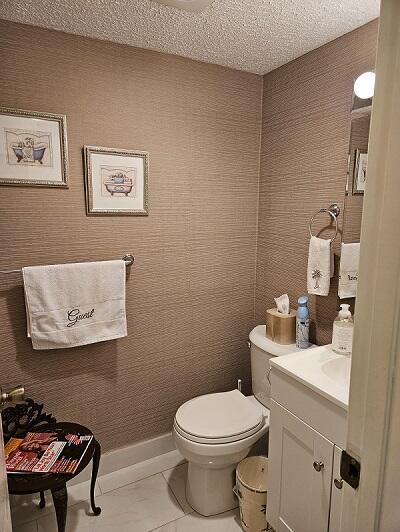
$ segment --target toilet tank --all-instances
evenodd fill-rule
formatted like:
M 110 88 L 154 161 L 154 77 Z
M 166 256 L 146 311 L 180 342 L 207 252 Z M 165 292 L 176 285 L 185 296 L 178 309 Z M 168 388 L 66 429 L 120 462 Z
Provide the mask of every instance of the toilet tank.
M 270 408 L 270 384 L 268 378 L 268 373 L 270 369 L 270 358 L 288 354 L 301 350 L 295 344 L 287 345 L 278 344 L 266 337 L 266 325 L 257 325 L 250 333 L 249 337 L 250 341 L 251 359 L 252 387 L 252 391 L 257 400 L 266 407 Z

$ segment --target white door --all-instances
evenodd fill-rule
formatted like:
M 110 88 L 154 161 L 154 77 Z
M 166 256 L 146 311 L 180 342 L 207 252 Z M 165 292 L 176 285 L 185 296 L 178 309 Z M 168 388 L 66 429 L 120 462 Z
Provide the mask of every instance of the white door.
M 371 118 L 368 161 L 368 175 L 363 212 L 359 276 L 356 305 L 348 422 L 347 452 L 359 460 L 361 464 L 360 484 L 356 491 L 344 482 L 342 528 L 343 532 L 400 532 L 399 480 L 400 476 L 400 233 L 399 209 L 400 185 L 399 171 L 400 159 L 400 0 L 382 0 L 377 51 L 375 94 Z
M 0 532 L 12 532 L 12 529 L 10 513 L 8 493 L 7 478 L 4 457 L 3 434 L 2 430 L 1 417 L 1 411 L 0 414 Z
M 268 494 L 267 519 L 276 532 L 328 532 L 334 444 L 277 403 L 271 399 L 271 416 L 269 442 Z

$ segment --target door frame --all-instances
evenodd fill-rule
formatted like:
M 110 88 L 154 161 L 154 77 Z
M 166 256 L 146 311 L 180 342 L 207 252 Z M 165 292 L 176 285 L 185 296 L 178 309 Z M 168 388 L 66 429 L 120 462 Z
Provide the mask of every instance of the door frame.
M 391 451 L 393 442 L 400 442 L 399 420 L 400 416 L 400 399 L 396 398 L 400 390 L 400 244 L 400 61 L 400 0 L 382 0 L 377 52 L 375 93 L 371 121 L 368 164 L 368 185 L 364 200 L 358 291 L 356 306 L 349 407 L 347 451 L 361 461 L 360 487 L 348 497 L 353 488 L 344 483 L 342 523 L 342 532 L 362 531 L 364 532 L 391 531 L 388 516 L 400 524 L 400 508 L 391 504 L 391 497 L 397 494 L 390 485 L 391 471 L 400 472 L 400 456 Z
M 10 511 L 9 500 L 7 477 L 4 454 L 3 435 L 1 417 L 1 409 L 0 411 L 0 530 L 3 532 L 12 532 L 12 527 Z

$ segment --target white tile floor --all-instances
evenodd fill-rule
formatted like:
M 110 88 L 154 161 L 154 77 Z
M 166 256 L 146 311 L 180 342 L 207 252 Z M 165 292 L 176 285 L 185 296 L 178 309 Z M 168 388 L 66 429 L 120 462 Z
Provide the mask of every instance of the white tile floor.
M 237 510 L 233 510 L 217 516 L 206 518 L 196 514 L 186 501 L 185 492 L 185 484 L 187 465 L 176 450 L 164 455 L 98 478 L 96 489 L 97 493 L 96 502 L 102 509 L 101 515 L 96 517 L 90 514 L 88 481 L 68 488 L 69 504 L 67 520 L 67 532 L 228 532 L 241 532 Z M 46 494 L 47 507 L 40 511 L 37 505 L 38 499 L 30 496 L 11 497 L 11 505 L 14 532 L 57 532 L 56 520 L 50 494 Z

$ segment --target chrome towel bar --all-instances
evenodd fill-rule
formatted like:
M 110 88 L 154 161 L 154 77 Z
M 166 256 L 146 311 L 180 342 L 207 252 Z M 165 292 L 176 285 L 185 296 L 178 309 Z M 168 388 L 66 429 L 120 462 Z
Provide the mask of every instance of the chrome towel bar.
M 127 254 L 121 259 L 125 261 L 125 266 L 128 267 L 132 266 L 133 265 L 135 261 L 135 257 L 131 254 Z M 12 270 L 0 270 L 0 274 L 6 274 L 21 273 L 22 271 L 22 269 L 14 269 Z

